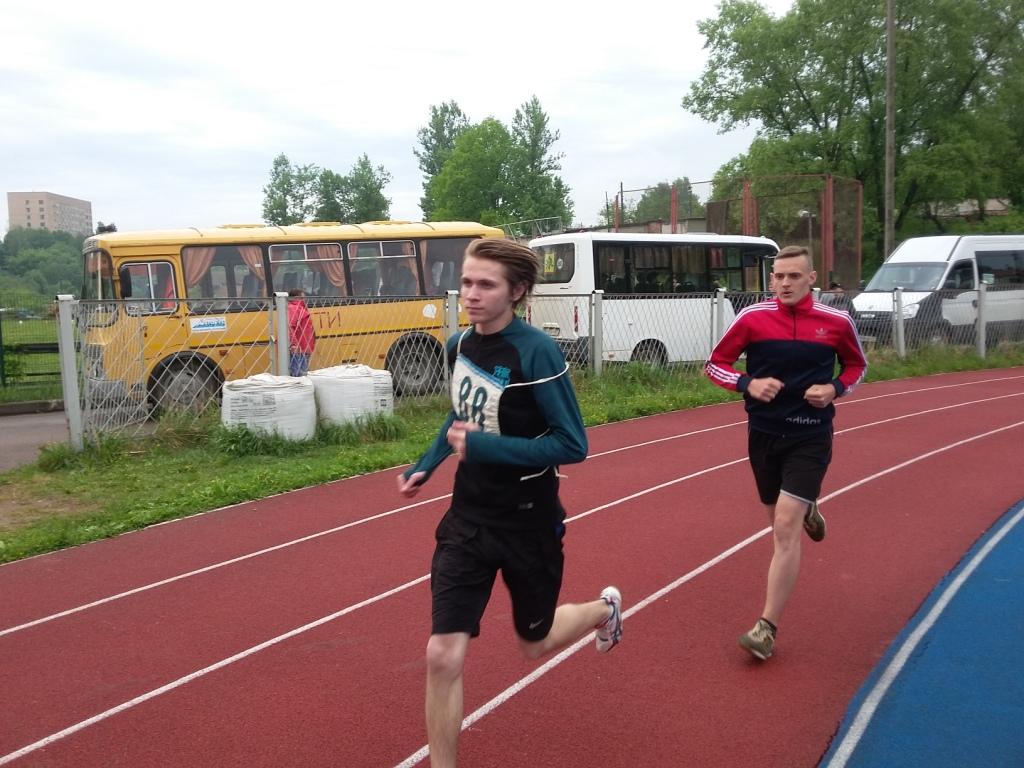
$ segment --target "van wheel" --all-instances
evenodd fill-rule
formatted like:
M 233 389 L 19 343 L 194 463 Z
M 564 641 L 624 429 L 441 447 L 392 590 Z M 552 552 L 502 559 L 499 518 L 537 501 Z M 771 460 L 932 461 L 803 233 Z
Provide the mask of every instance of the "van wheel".
M 441 347 L 434 339 L 427 337 L 415 337 L 402 340 L 392 348 L 387 358 L 386 367 L 391 372 L 395 393 L 403 395 L 423 395 L 436 393 L 440 389 L 443 371 L 443 356 Z
M 636 362 L 657 367 L 665 366 L 667 363 L 667 355 L 664 347 L 660 342 L 652 340 L 646 340 L 637 345 L 630 358 L 631 362 Z
M 172 364 L 159 373 L 151 390 L 150 396 L 154 414 L 173 411 L 199 414 L 215 402 L 220 385 L 219 379 L 214 371 L 207 367 L 196 363 Z

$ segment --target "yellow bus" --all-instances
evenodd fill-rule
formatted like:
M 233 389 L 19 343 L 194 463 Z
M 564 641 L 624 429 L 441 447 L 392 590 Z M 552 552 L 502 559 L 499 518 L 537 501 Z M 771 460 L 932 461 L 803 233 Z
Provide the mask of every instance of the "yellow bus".
M 99 393 L 103 401 L 142 401 L 187 407 L 215 398 L 223 382 L 272 370 L 273 294 L 302 288 L 317 338 L 310 369 L 355 362 L 391 371 L 397 394 L 424 394 L 440 390 L 443 379 L 443 339 L 446 290 L 458 290 L 463 252 L 473 238 L 504 238 L 500 229 L 469 222 L 419 222 L 382 221 L 357 224 L 314 222 L 289 226 L 231 225 L 202 229 L 102 233 L 84 241 L 84 279 L 79 316 L 87 392 Z

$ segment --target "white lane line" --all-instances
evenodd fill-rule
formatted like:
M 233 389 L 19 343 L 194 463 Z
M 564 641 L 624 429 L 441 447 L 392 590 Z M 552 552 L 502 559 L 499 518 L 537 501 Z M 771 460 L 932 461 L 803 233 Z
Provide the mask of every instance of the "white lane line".
M 429 579 L 427 574 L 413 580 L 292 630 L 164 685 L 46 737 L 0 758 L 1 766 L 126 710 L 290 638 L 404 591 Z M 772 528 L 766 527 L 685 575 L 654 593 L 624 612 L 624 618 L 632 615 L 701 573 L 769 533 Z M 822 503 L 873 480 L 935 455 L 1009 429 L 1024 425 L 1022 421 L 965 439 L 931 451 L 842 488 L 823 498 Z M 592 634 L 572 646 L 496 697 L 503 702 L 554 667 L 577 650 L 585 645 Z M 464 720 L 463 729 L 490 711 L 482 708 Z M 717 466 L 722 469 L 746 459 L 742 459 Z M 568 520 L 592 514 L 592 509 Z M 620 502 L 636 498 L 637 493 L 623 498 Z
M 231 664 L 302 633 L 403 591 L 428 579 L 430 574 L 420 577 L 390 590 L 299 627 L 243 651 L 132 699 L 8 754 L 0 757 L 0 765 L 4 765 L 115 715 Z
M 0 630 L 0 637 L 108 603 L 276 551 L 397 514 L 401 512 L 450 498 L 449 493 L 410 504 L 237 557 L 144 585 L 18 625 Z M 918 416 L 1006 398 L 1024 396 L 1023 392 L 943 406 L 863 424 L 837 431 L 836 435 Z M 590 455 L 588 459 L 598 458 L 626 450 L 630 450 L 745 424 L 744 420 L 633 444 Z M 600 510 L 692 478 L 711 471 L 745 461 L 745 457 L 716 467 L 708 468 L 636 493 L 568 519 L 566 522 L 581 518 Z
M 1024 378 L 1024 374 L 983 379 L 973 381 L 904 390 L 878 395 L 863 396 L 853 395 L 848 399 L 844 397 L 836 401 L 835 405 L 850 405 L 868 402 L 876 400 L 948 389 L 960 388 L 974 385 L 1018 380 Z M 857 392 L 866 385 L 862 384 L 858 388 Z M 879 384 L 884 382 L 872 382 L 872 384 Z
M 593 639 L 594 632 L 562 651 L 547 662 L 509 687 L 464 719 L 461 729 L 466 729 L 583 648 Z M 771 527 L 766 527 L 666 586 L 653 593 L 631 608 L 623 612 L 624 619 L 636 613 L 695 577 L 761 538 L 771 533 Z M 1024 426 L 1022 421 L 961 440 L 918 456 L 841 488 L 819 500 L 819 505 L 869 482 L 936 455 L 1013 428 Z M 427 757 L 429 749 L 426 745 L 398 764 L 395 768 L 411 768 Z M 1024 515 L 1024 510 L 1016 516 Z
M 60 618 L 178 581 L 234 564 L 353 527 L 367 523 L 443 499 L 448 498 L 452 494 L 424 500 L 371 516 L 240 556 L 144 585 L 85 604 L 1 630 L 0 637 Z
M 886 693 L 901 673 L 908 660 L 964 584 L 995 547 L 1024 517 L 1023 507 L 994 534 L 947 587 L 917 627 L 911 632 L 885 669 L 873 688 L 863 701 L 849 729 L 827 765 L 827 768 L 844 768 L 861 740 Z

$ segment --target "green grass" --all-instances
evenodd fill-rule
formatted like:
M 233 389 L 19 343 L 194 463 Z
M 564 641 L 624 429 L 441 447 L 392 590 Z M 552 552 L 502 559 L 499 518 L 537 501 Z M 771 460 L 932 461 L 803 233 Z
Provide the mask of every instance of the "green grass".
M 47 379 L 39 381 L 31 379 L 24 381 L 20 381 L 5 387 L 0 387 L 0 404 L 29 402 L 40 400 L 59 400 L 63 398 L 62 385 L 59 379 L 55 380 Z
M 57 323 L 55 318 L 46 318 L 18 320 L 5 318 L 0 329 L 4 345 L 32 343 L 57 343 Z
M 448 406 L 440 397 L 428 401 L 398 404 L 393 416 L 382 416 L 344 427 L 320 428 L 311 442 L 295 443 L 220 426 L 215 413 L 202 419 L 168 418 L 157 424 L 153 435 L 135 440 L 106 439 L 78 454 L 63 444 L 45 448 L 36 464 L 0 474 L 0 498 L 17 500 L 0 506 L 0 563 L 113 535 L 227 505 L 415 461 L 433 438 Z M 581 410 L 587 426 L 739 398 L 710 384 L 698 370 L 689 373 L 630 364 L 609 367 L 601 378 L 582 372 L 574 373 Z M 984 361 L 969 349 L 921 350 L 903 362 L 886 350 L 870 353 L 869 382 L 954 371 L 1024 365 L 1024 345 L 1002 345 Z

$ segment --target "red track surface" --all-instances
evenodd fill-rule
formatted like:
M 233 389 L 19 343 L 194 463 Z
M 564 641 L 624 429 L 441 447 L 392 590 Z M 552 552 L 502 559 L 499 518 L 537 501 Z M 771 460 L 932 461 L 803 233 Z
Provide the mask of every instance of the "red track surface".
M 606 657 L 586 645 L 543 666 L 518 658 L 507 598 L 499 585 L 467 664 L 465 714 L 473 721 L 460 740 L 461 764 L 468 766 L 814 766 L 823 755 L 853 693 L 930 590 L 987 528 L 1024 494 L 1017 455 L 1024 430 L 1024 368 L 865 385 L 839 403 L 834 461 L 822 495 L 830 535 L 820 546 L 804 541 L 801 578 L 780 631 L 778 652 L 767 664 L 756 663 L 736 646 L 736 639 L 758 616 L 771 546 L 745 458 L 745 420 L 740 403 L 673 413 L 592 429 L 589 460 L 564 469 L 563 498 L 570 513 L 564 600 L 590 600 L 609 582 L 622 588 L 627 614 L 624 642 Z M 397 766 L 421 751 L 425 741 L 422 719 L 423 651 L 429 630 L 429 568 L 433 528 L 446 507 L 454 463 L 449 461 L 421 494 L 425 500 L 401 510 L 393 470 L 273 497 L 0 568 L 0 766 Z

